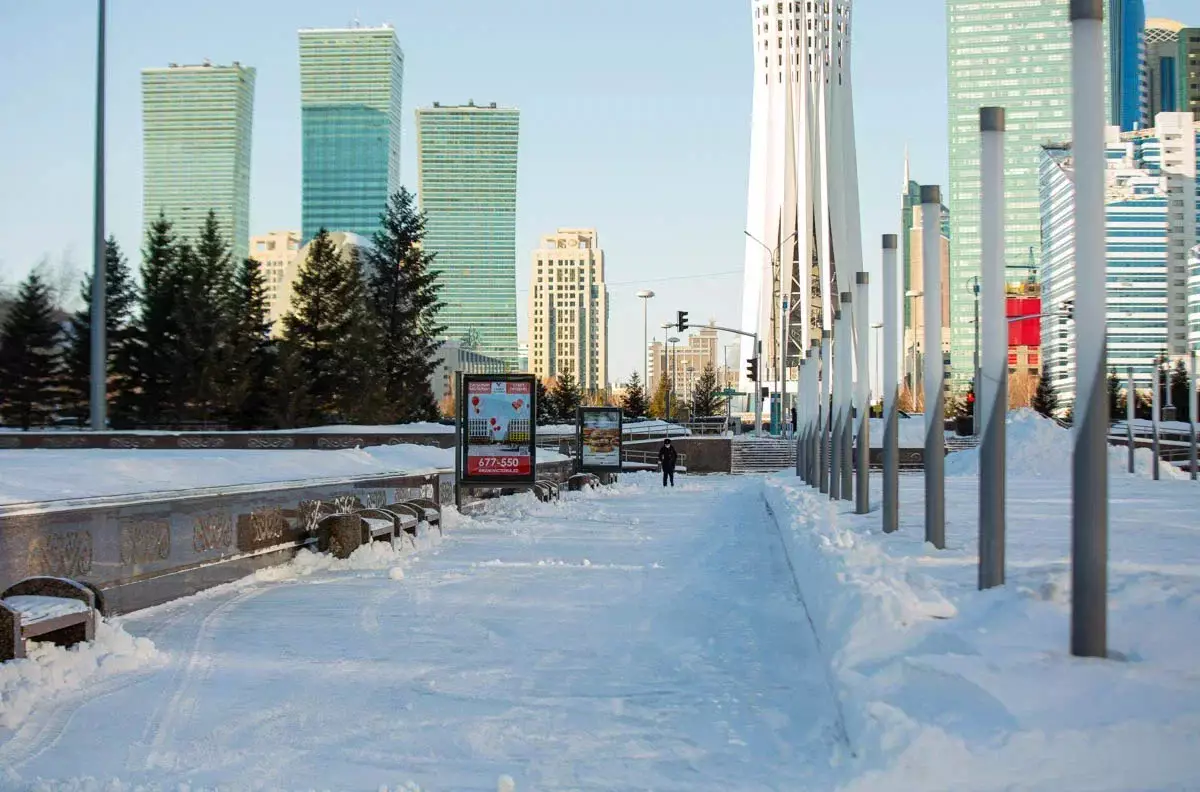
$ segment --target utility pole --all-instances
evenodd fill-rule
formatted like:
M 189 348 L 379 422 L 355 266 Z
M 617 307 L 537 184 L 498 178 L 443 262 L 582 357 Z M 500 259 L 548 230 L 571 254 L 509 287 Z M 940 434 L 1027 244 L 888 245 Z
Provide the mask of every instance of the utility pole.
M 97 72 L 95 123 L 94 226 L 94 252 L 90 325 L 90 423 L 93 431 L 102 431 L 106 428 L 107 372 L 106 303 L 105 182 L 105 83 L 106 61 L 106 0 L 98 0 Z

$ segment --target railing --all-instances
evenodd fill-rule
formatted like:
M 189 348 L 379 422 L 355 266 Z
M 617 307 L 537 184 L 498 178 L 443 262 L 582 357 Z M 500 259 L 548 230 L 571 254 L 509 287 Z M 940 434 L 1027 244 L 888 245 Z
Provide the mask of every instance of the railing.
M 643 451 L 635 449 L 622 449 L 622 456 L 623 461 L 649 465 L 658 465 L 658 451 Z M 686 463 L 687 455 L 682 453 L 677 454 L 677 465 L 681 467 L 686 467 Z

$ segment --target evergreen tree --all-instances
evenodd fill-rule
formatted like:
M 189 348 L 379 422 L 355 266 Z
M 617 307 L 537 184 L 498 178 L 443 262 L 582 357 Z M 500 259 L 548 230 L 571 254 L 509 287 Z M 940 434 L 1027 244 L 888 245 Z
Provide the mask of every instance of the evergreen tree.
M 1177 363 L 1170 376 L 1170 388 L 1171 398 L 1176 410 L 1176 420 L 1186 422 L 1190 420 L 1190 406 L 1188 398 L 1189 377 L 1185 363 L 1181 358 Z
M 1107 382 L 1107 392 L 1109 408 L 1110 423 L 1120 418 L 1124 418 L 1125 404 L 1125 400 L 1122 393 L 1121 384 L 1114 367 L 1110 369 L 1110 373 Z
M 312 413 L 312 404 L 309 394 L 309 385 L 303 366 L 303 359 L 297 346 L 284 340 L 276 345 L 277 358 L 272 369 L 272 379 L 268 388 L 270 422 L 274 427 L 282 429 L 296 428 L 305 425 Z
M 558 377 L 550 397 L 553 407 L 555 419 L 562 423 L 575 423 L 577 416 L 577 411 L 582 402 L 582 395 L 574 376 L 569 373 L 562 373 Z
M 536 422 L 538 426 L 549 424 L 553 419 L 554 406 L 551 399 L 549 392 L 545 384 L 541 379 L 537 379 L 535 384 L 536 390 L 536 396 L 535 401 L 537 414 L 536 417 Z
M 385 419 L 387 400 L 384 378 L 379 375 L 384 354 L 382 350 L 382 333 L 369 305 L 359 249 L 351 245 L 344 253 L 345 277 L 345 300 L 347 307 L 347 334 L 340 350 L 341 376 L 342 386 L 338 392 L 338 415 L 352 423 L 378 423 Z M 427 421 L 436 418 L 436 408 L 429 392 L 429 403 L 435 412 L 425 413 Z M 428 389 L 428 376 L 422 383 L 422 390 Z
M 438 296 L 441 288 L 437 274 L 430 269 L 435 255 L 422 251 L 421 244 L 424 236 L 425 218 L 414 206 L 414 196 L 404 188 L 391 196 L 386 212 L 381 217 L 381 228 L 374 234 L 372 248 L 365 252 L 368 300 L 379 329 L 380 367 L 386 404 L 384 415 L 389 422 L 410 422 L 436 419 L 439 412 L 429 379 L 437 367 L 436 358 L 445 328 L 437 323 L 437 316 L 442 306 Z
M 638 372 L 634 370 L 625 389 L 621 405 L 625 415 L 631 418 L 640 418 L 645 416 L 647 412 L 646 395 Z
M 130 380 L 129 339 L 137 294 L 127 262 L 115 239 L 111 235 L 106 242 L 105 259 L 105 312 L 107 372 L 106 388 L 109 403 L 115 406 L 128 404 L 127 392 L 131 386 Z M 84 278 L 80 290 L 80 297 L 83 307 L 72 315 L 67 326 L 64 355 L 63 412 L 84 421 L 90 413 L 91 354 L 91 304 L 92 276 L 89 272 Z M 109 417 L 111 425 L 119 427 L 128 423 L 130 417 L 114 409 Z
M 61 328 L 54 318 L 54 309 L 48 287 L 35 270 L 21 285 L 16 299 L 0 330 L 0 411 L 5 421 L 27 431 L 33 426 L 43 425 L 56 409 L 61 378 L 61 351 L 59 347 Z
M 693 417 L 710 417 L 723 415 L 725 408 L 724 400 L 721 396 L 716 373 L 710 361 L 705 366 L 693 389 L 692 412 Z
M 654 418 L 663 419 L 667 418 L 669 400 L 673 401 L 671 391 L 672 388 L 670 378 L 666 376 L 662 376 L 659 380 L 651 399 L 649 407 L 649 415 Z
M 1032 403 L 1033 409 L 1044 416 L 1053 417 L 1058 408 L 1058 400 L 1047 369 L 1043 369 L 1038 384 Z
M 302 417 L 302 422 L 363 420 L 371 406 L 378 403 L 375 395 L 369 392 L 375 381 L 373 368 L 378 352 L 365 346 L 373 340 L 357 256 L 340 254 L 326 230 L 322 228 L 310 244 L 308 258 L 301 266 L 298 279 L 294 284 L 291 311 L 283 317 L 283 339 L 294 347 L 302 377 L 306 377 L 308 414 Z
M 170 222 L 161 213 L 148 229 L 141 270 L 141 307 L 129 337 L 129 363 L 134 385 L 127 393 L 118 394 L 117 411 L 126 414 L 135 414 L 140 425 L 157 425 L 178 420 L 181 390 L 177 381 L 180 372 L 181 332 L 178 321 L 182 283 L 180 268 L 181 249 Z
M 266 289 L 259 263 L 245 258 L 236 273 L 227 340 L 221 356 L 218 382 L 222 412 L 233 428 L 245 430 L 264 427 L 270 419 L 270 388 L 275 362 L 275 349 L 271 337 L 271 324 L 267 317 Z
M 180 336 L 178 379 L 187 407 L 185 416 L 188 420 L 206 422 L 214 420 L 220 412 L 221 404 L 219 380 L 224 373 L 225 344 L 229 335 L 234 306 L 234 289 L 230 250 L 222 234 L 214 211 L 210 210 L 194 247 L 180 246 L 178 262 L 181 291 L 174 305 Z

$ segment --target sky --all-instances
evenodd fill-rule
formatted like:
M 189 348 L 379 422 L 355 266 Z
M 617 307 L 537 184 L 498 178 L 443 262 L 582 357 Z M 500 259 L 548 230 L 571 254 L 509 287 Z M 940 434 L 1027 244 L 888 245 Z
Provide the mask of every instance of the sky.
M 529 259 L 541 236 L 560 227 L 595 227 L 605 251 L 610 294 L 610 380 L 624 380 L 642 361 L 640 288 L 657 292 L 649 307 L 652 338 L 677 310 L 689 310 L 691 322 L 739 323 L 753 67 L 749 0 L 458 0 L 454 3 L 425 0 L 206 0 L 202 2 L 108 0 L 107 227 L 135 262 L 141 238 L 141 68 L 183 63 L 239 61 L 257 68 L 251 179 L 251 234 L 300 226 L 300 130 L 297 34 L 300 27 L 393 24 L 405 54 L 403 184 L 416 191 L 414 109 L 431 103 L 496 102 L 521 110 L 517 232 L 517 316 L 522 340 L 526 337 Z M 0 282 L 12 285 L 44 259 L 55 268 L 91 266 L 96 14 L 94 0 L 0 0 L 0 212 Z M 854 87 L 864 250 L 869 270 L 877 270 L 879 234 L 897 232 L 905 147 L 915 181 L 945 185 L 948 175 L 944 3 L 939 0 L 855 0 Z M 1147 0 L 1147 14 L 1200 23 L 1197 0 Z

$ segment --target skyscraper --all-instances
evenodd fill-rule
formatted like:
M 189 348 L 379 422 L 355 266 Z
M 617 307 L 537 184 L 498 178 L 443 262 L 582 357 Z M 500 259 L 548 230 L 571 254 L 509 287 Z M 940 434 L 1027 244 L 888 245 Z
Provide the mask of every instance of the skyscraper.
M 540 246 L 532 255 L 528 321 L 530 338 L 529 355 L 532 373 L 543 379 L 568 374 L 573 375 L 583 392 L 607 389 L 608 294 L 605 284 L 605 260 L 595 229 L 559 229 L 556 234 L 544 236 Z
M 950 286 L 951 330 L 951 383 L 955 390 L 965 391 L 974 375 L 974 280 L 980 273 L 980 154 L 979 107 L 992 105 L 1006 107 L 1005 174 L 1005 249 L 1008 284 L 1020 286 L 1036 275 L 1041 246 L 1038 175 L 1041 146 L 1048 140 L 1064 140 L 1071 135 L 1071 30 L 1068 16 L 1069 0 L 1008 0 L 998 3 L 983 3 L 978 0 L 947 0 L 948 39 L 951 248 Z
M 177 234 L 195 240 L 210 210 L 214 211 L 236 262 L 248 255 L 250 168 L 255 69 L 235 62 L 232 66 L 215 66 L 206 61 L 203 65 L 143 69 L 142 76 L 143 132 L 143 219 L 145 228 L 161 214 L 173 223 Z
M 1163 112 L 1177 112 L 1181 110 L 1178 99 L 1181 79 L 1180 75 L 1185 69 L 1179 60 L 1180 34 L 1185 25 L 1176 21 L 1162 18 L 1153 18 L 1146 21 L 1145 38 L 1147 51 L 1146 66 L 1146 76 L 1148 92 L 1148 123 L 1153 123 L 1153 118 Z
M 1112 87 L 1110 116 L 1109 123 L 1126 131 L 1146 127 L 1149 116 L 1149 101 L 1145 70 L 1146 57 L 1145 34 L 1145 13 L 1144 0 L 1109 0 L 1110 4 L 1107 17 L 1111 50 L 1109 83 Z
M 291 308 L 292 285 L 298 274 L 298 252 L 300 248 L 300 232 L 292 230 L 270 232 L 264 235 L 256 235 L 250 239 L 250 257 L 259 263 L 265 287 L 268 318 L 276 332 L 282 329 L 279 321 Z
M 400 188 L 401 105 L 404 59 L 394 29 L 386 25 L 377 28 L 309 29 L 299 31 L 302 135 L 302 242 L 309 242 L 320 228 L 351 232 L 369 239 L 376 230 L 390 195 Z
M 425 249 L 437 255 L 432 268 L 441 273 L 443 308 L 438 318 L 447 328 L 447 338 L 477 344 L 480 351 L 517 365 L 515 250 L 519 112 L 515 109 L 471 104 L 462 106 L 435 105 L 417 110 L 418 188 L 420 208 L 427 215 Z
M 820 3 L 750 1 L 754 69 L 742 316 L 741 329 L 759 334 L 763 355 L 759 375 L 763 385 L 795 377 L 799 352 L 808 350 L 810 338 L 831 326 L 837 292 L 854 291 L 855 273 L 862 269 L 862 260 L 851 76 L 851 0 L 830 0 Z M 779 360 L 785 325 L 788 329 L 786 361 Z M 752 341 L 745 339 L 743 357 L 753 357 Z
M 909 179 L 906 161 L 905 176 L 906 188 L 902 195 L 900 248 L 902 257 L 902 266 L 904 318 L 903 358 L 901 362 L 902 382 L 911 388 L 917 388 L 924 350 L 924 301 L 921 293 L 923 278 L 923 207 L 921 203 L 919 182 Z M 950 241 L 949 237 L 950 217 L 949 209 L 943 204 L 940 208 L 941 237 L 940 242 L 942 281 L 942 297 L 943 345 L 948 344 L 950 291 L 949 284 Z

